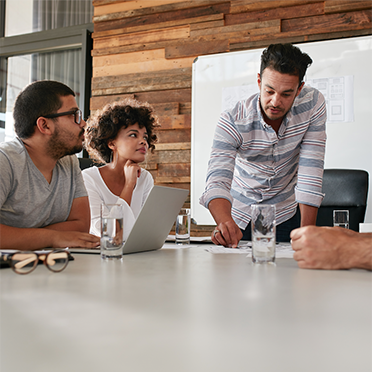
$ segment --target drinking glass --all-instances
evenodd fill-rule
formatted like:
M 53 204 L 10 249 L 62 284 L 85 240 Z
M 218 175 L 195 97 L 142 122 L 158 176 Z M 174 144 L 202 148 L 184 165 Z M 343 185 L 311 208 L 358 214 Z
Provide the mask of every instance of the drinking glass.
M 252 218 L 251 222 L 252 236 L 252 261 L 255 263 L 267 263 L 275 261 L 275 252 L 276 230 L 276 223 L 275 214 L 276 210 L 275 205 L 258 204 L 251 206 L 251 210 Z
M 190 244 L 190 234 L 191 216 L 190 209 L 188 208 L 182 208 L 179 213 L 176 220 L 176 225 L 175 238 L 176 244 Z
M 102 259 L 121 259 L 123 255 L 123 248 L 124 244 L 123 235 L 123 218 L 124 214 L 123 205 L 119 204 L 109 204 L 101 203 L 101 238 L 100 242 L 101 256 Z
M 333 226 L 337 226 L 349 229 L 349 210 L 333 210 Z

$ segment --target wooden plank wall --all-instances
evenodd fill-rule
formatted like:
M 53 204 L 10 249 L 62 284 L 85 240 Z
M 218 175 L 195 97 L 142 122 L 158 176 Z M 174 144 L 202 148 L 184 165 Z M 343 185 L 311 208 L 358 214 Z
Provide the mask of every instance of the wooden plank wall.
M 152 103 L 161 119 L 160 140 L 154 153 L 148 156 L 146 167 L 152 173 L 156 184 L 190 189 L 191 94 L 192 64 L 196 56 L 264 47 L 272 43 L 299 43 L 372 34 L 372 1 L 316 0 L 293 0 L 271 1 L 243 0 L 196 0 L 192 1 L 178 0 L 93 0 L 94 12 L 93 55 L 93 68 L 91 110 L 93 111 L 107 103 L 129 96 Z M 212 226 L 193 226 L 194 235 L 208 235 Z

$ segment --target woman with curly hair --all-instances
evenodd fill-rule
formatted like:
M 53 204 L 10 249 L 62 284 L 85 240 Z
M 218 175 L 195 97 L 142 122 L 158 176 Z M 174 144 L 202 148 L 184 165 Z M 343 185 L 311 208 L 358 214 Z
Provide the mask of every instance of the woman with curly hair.
M 159 121 L 152 108 L 148 103 L 141 103 L 132 99 L 127 99 L 109 104 L 94 113 L 87 122 L 85 138 L 85 147 L 91 157 L 96 163 L 105 164 L 99 167 L 94 166 L 86 169 L 82 172 L 85 184 L 88 192 L 91 214 L 91 233 L 100 236 L 100 203 L 113 204 L 119 203 L 124 205 L 125 214 L 124 219 L 124 237 L 127 236 L 145 201 L 154 184 L 153 178 L 149 172 L 138 165 L 145 160 L 148 149 L 153 150 L 157 138 L 155 131 L 159 125 Z

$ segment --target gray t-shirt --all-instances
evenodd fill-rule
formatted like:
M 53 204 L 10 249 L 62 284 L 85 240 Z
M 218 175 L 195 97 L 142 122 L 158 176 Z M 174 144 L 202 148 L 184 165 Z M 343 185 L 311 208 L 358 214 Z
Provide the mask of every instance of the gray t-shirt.
M 17 138 L 13 141 L 0 143 L 0 223 L 9 226 L 24 228 L 38 228 L 66 221 L 70 213 L 73 200 L 87 195 L 76 155 L 66 156 L 57 161 L 50 185 L 32 161 L 22 141 Z

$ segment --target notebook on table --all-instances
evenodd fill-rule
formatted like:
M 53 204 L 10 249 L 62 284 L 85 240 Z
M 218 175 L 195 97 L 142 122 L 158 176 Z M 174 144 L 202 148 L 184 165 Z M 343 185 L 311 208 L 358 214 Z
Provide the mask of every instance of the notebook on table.
M 177 216 L 185 201 L 189 193 L 189 190 L 160 186 L 154 186 L 147 198 L 132 228 L 124 245 L 123 250 L 124 254 L 154 250 L 160 249 L 163 245 L 175 221 Z M 100 254 L 100 248 L 68 248 L 71 253 L 87 253 Z

